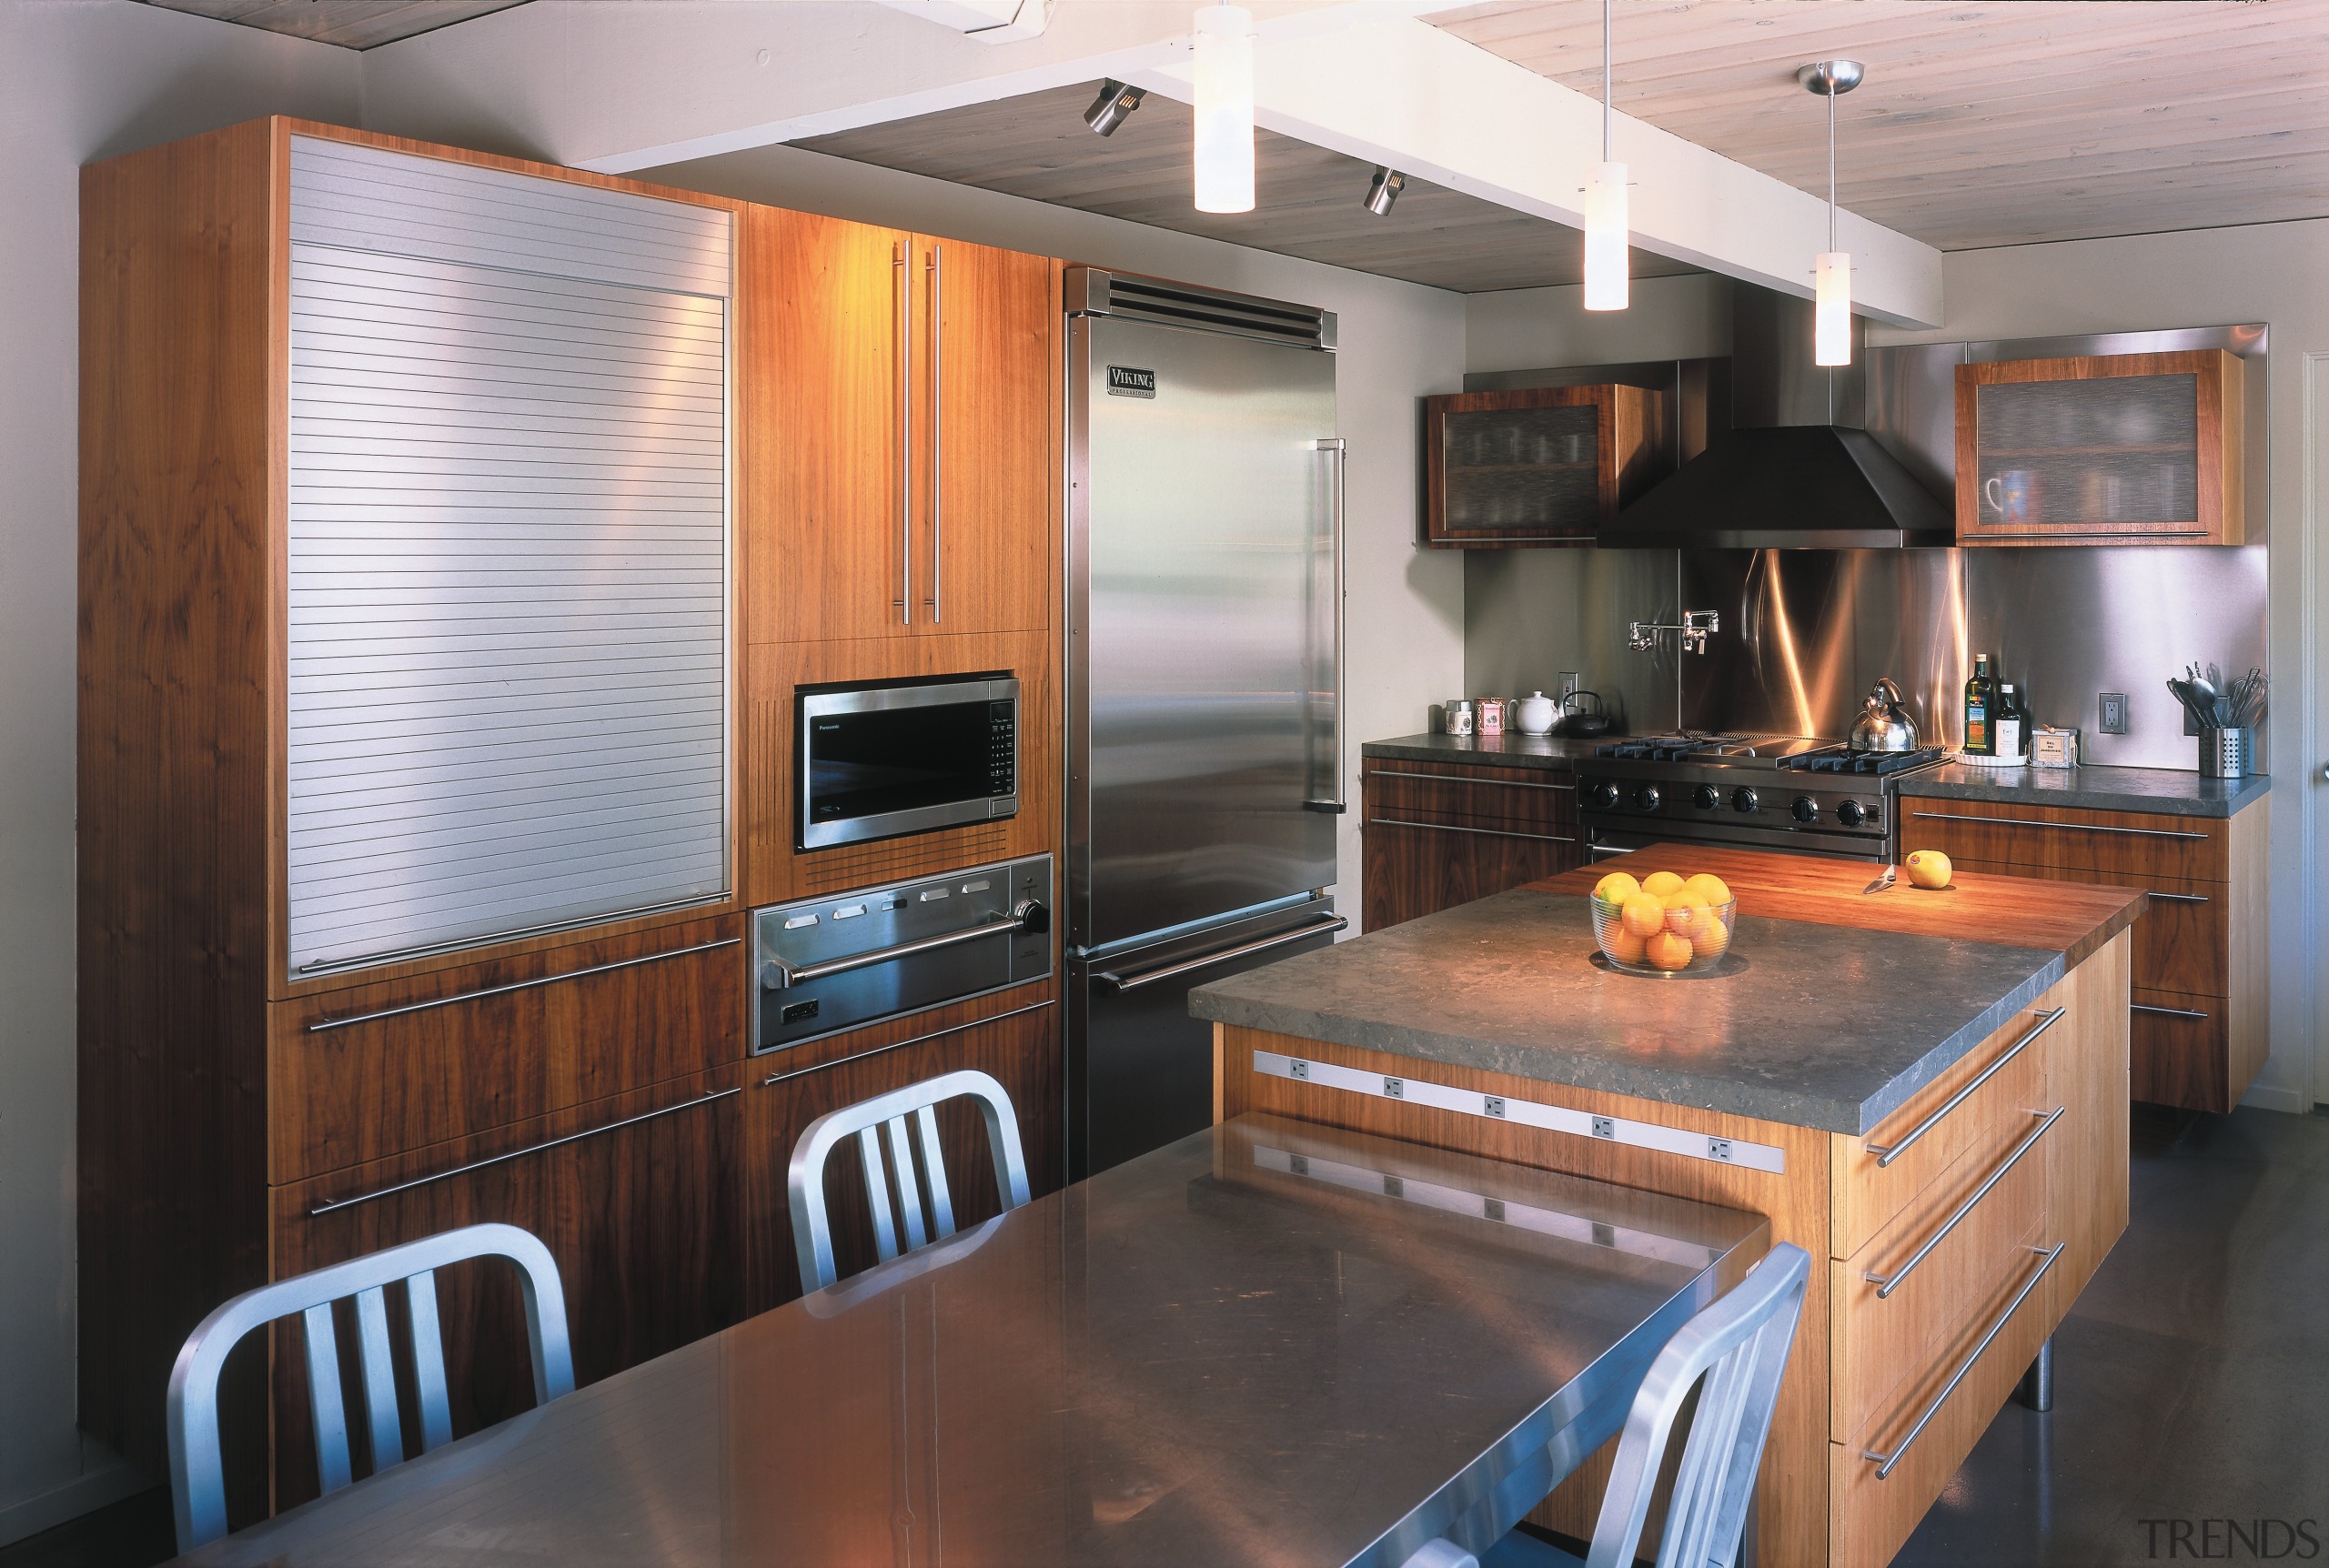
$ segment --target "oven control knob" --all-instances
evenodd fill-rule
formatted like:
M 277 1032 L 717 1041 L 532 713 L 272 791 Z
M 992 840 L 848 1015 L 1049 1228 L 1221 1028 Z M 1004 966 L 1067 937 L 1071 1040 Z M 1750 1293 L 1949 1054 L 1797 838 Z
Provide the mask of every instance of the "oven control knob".
M 1848 828 L 1859 828 L 1867 819 L 1868 812 L 1860 801 L 1848 799 L 1838 807 L 1838 816 L 1840 822 Z
M 1637 787 L 1633 793 L 1633 804 L 1642 811 L 1654 811 L 1659 807 L 1662 798 L 1659 788 L 1654 784 L 1646 783 Z
M 1590 800 L 1592 805 L 1600 809 L 1613 809 L 1618 805 L 1620 797 L 1618 785 L 1605 781 L 1594 785 L 1590 791 Z
M 1038 900 L 1027 900 L 1019 904 L 1013 911 L 1020 931 L 1028 934 L 1046 934 L 1050 929 L 1050 918 L 1047 907 Z
M 1741 813 L 1753 813 L 1759 809 L 1759 799 L 1757 791 L 1751 787 L 1740 786 L 1734 790 L 1731 797 L 1731 803 L 1734 809 Z
M 1793 801 L 1790 809 L 1792 816 L 1798 822 L 1810 823 L 1816 821 L 1820 813 L 1818 802 L 1810 796 L 1800 796 Z
M 1713 810 L 1719 806 L 1721 799 L 1719 789 L 1712 785 L 1701 785 L 1695 788 L 1693 799 L 1695 804 L 1700 810 Z

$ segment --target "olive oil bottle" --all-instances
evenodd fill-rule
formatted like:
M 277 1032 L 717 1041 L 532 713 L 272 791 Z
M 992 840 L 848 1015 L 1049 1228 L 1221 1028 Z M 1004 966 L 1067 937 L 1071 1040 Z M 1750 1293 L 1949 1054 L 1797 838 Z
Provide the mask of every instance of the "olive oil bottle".
M 1976 653 L 1974 672 L 1964 685 L 1963 751 L 1977 756 L 1995 756 L 1996 686 L 1990 654 Z

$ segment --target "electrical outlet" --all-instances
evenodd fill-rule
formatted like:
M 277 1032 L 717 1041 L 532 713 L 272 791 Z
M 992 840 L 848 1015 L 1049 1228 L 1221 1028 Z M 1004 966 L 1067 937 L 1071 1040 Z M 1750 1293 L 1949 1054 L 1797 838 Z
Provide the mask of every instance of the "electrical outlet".
M 2128 700 L 2126 693 L 2106 691 L 2100 694 L 2100 713 L 2098 728 L 2101 734 L 2123 735 L 2128 734 Z
M 1564 702 L 1581 688 L 1581 673 L 1573 671 L 1561 671 L 1558 676 L 1558 699 Z

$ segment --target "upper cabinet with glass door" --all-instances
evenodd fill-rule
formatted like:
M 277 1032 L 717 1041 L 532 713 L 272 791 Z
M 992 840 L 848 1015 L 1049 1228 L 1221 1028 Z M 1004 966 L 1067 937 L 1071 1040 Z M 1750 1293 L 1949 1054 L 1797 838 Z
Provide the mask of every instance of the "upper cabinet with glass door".
M 1976 363 L 1959 366 L 1956 384 L 1957 529 L 1960 545 L 2240 544 L 2244 538 L 2243 362 L 2226 350 L 2205 350 Z
M 1672 467 L 1669 405 L 1664 393 L 1635 387 L 1606 384 L 1443 395 L 1427 398 L 1425 545 L 1431 548 L 1501 548 L 1592 544 L 1602 523 Z

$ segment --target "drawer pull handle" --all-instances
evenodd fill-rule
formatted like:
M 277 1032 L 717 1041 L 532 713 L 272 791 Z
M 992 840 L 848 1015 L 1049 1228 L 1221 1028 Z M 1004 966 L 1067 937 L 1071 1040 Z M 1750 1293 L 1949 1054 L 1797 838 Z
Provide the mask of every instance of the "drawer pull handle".
M 2058 1243 L 2044 1252 L 2042 1261 L 1889 1456 L 1871 1450 L 1863 1450 L 1863 1457 L 1878 1463 L 1877 1479 L 1887 1479 L 1930 1422 L 1938 1414 L 1943 1405 L 2059 1257 L 2067 1243 Z
M 2163 892 L 2150 889 L 2148 894 L 2149 898 L 2164 900 L 2203 904 L 2211 901 L 2207 896 Z
M 2130 1003 L 2131 1011 L 2196 1020 L 2206 1020 L 2211 1015 L 2204 1011 L 2183 1009 Z
M 2016 1057 L 2039 1036 L 2066 1015 L 2066 1009 L 2057 1008 L 2039 1015 L 2038 1021 L 1995 1061 L 1934 1111 L 1905 1137 L 1890 1146 L 1869 1144 L 1866 1151 L 1877 1155 L 1880 1170 L 1888 1167 Z
M 306 1025 L 306 1032 L 313 1033 L 521 990 L 670 959 L 739 945 L 741 938 L 729 938 L 651 954 L 581 968 L 523 981 L 494 986 L 378 1010 L 316 1020 Z
M 2152 837 L 2173 839 L 2206 841 L 2212 835 L 2203 833 L 2052 821 L 2026 819 L 1915 810 L 1911 814 L 1917 818 L 2011 826 Z
M 1548 842 L 1574 843 L 1578 840 L 1573 837 L 1475 828 L 1379 817 L 1366 819 L 1366 825 L 1381 825 Z
M 1879 1300 L 1887 1300 L 1935 1248 L 1973 1211 L 1989 1191 L 2034 1147 L 2067 1108 L 2058 1106 L 1980 1185 L 1934 1233 L 1889 1277 L 1872 1272 L 1864 1273 L 1864 1279 L 1879 1286 L 1875 1293 Z
M 1016 935 L 1040 926 L 1047 913 L 1041 905 L 1028 900 L 1013 914 L 991 914 L 975 926 L 812 964 L 793 965 L 776 958 L 768 959 L 761 968 L 760 985 L 765 990 L 784 990 L 833 975 L 889 963 L 902 958 L 942 950 L 1002 934 Z
M 1043 1001 L 933 1031 L 887 1045 L 849 1054 L 803 1068 L 775 1073 L 762 1080 L 761 1086 L 764 1088 L 787 1081 L 823 1071 L 827 1070 L 1043 1010 L 1053 1004 L 1047 1000 Z
M 1380 768 L 1368 773 L 1367 778 L 1399 778 L 1487 788 L 1515 788 L 1574 792 L 1576 785 L 1570 784 L 1474 778 L 1450 774 L 1427 773 Z
M 741 1086 L 713 1091 L 693 1099 L 494 1156 L 349 1197 L 314 1205 L 308 1211 L 309 1217 L 316 1217 L 544 1151 L 632 1125 L 693 1109 L 741 1092 Z

